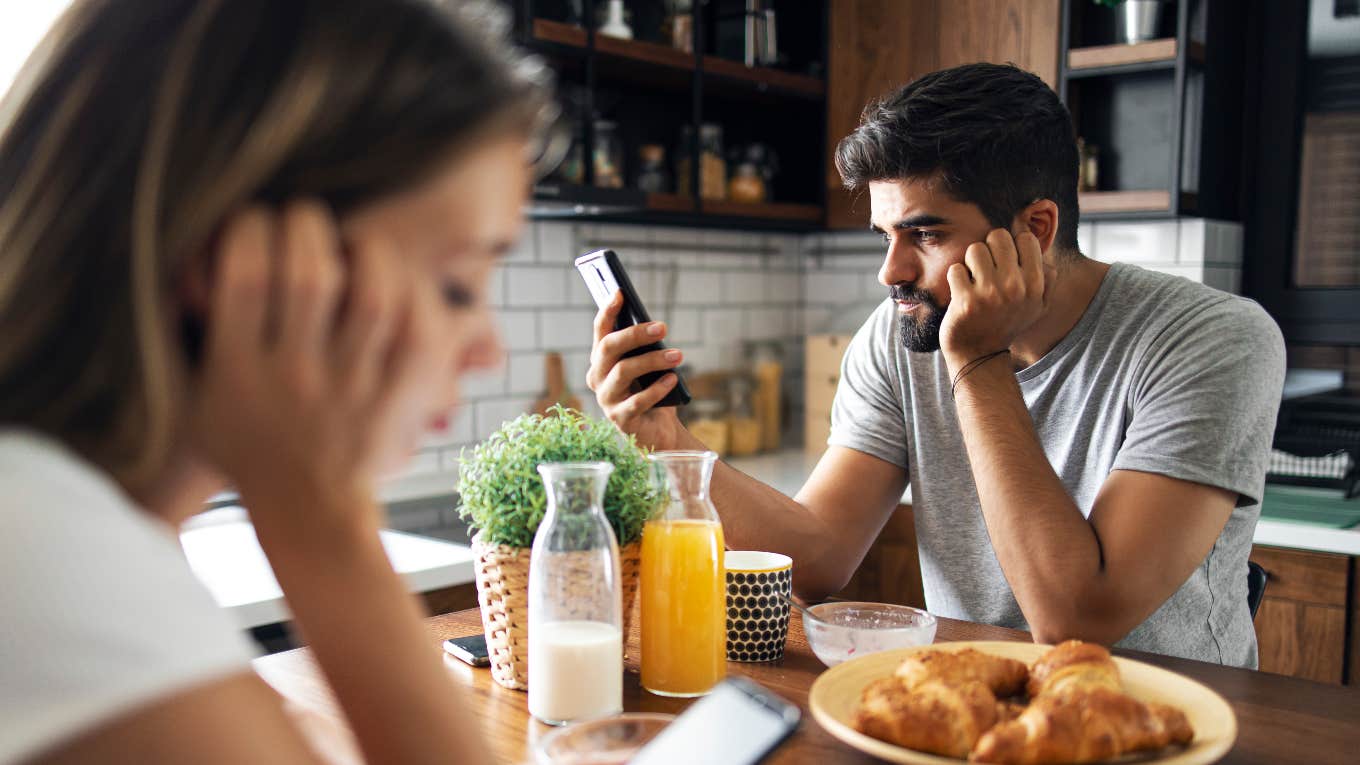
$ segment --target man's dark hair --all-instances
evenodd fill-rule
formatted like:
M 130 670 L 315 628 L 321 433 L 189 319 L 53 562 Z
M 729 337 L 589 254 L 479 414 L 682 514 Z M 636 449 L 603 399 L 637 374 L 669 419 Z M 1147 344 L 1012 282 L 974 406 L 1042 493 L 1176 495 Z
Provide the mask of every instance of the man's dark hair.
M 1009 228 L 1016 214 L 1037 199 L 1051 199 L 1060 209 L 1055 244 L 1060 250 L 1077 251 L 1078 200 L 1077 193 L 1079 160 L 1071 117 L 1052 89 L 1036 76 L 1011 65 L 974 63 L 927 74 L 870 104 L 864 109 L 859 126 L 839 143 L 834 161 L 846 187 L 854 191 L 874 181 L 938 178 L 944 190 L 960 201 L 976 204 L 992 226 Z

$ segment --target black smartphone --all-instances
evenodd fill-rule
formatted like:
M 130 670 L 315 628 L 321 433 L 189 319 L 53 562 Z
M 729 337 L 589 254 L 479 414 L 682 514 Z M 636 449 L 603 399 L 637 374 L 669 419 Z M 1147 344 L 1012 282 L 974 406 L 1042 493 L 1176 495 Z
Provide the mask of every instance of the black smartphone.
M 485 667 L 490 665 L 489 652 L 484 633 L 445 640 L 443 644 L 444 650 L 451 655 L 468 664 L 475 667 Z
M 609 303 L 616 291 L 622 291 L 624 301 L 615 324 L 616 331 L 638 324 L 650 322 L 650 318 L 615 252 L 608 249 L 588 253 L 576 259 L 575 264 L 586 283 L 598 307 L 602 308 Z M 676 384 L 656 406 L 678 406 L 688 404 L 692 399 L 683 379 L 677 374 Z M 639 389 L 644 389 L 669 372 L 664 370 L 642 374 L 638 379 Z M 658 341 L 635 349 L 623 355 L 630 357 L 665 348 L 664 344 Z
M 720 683 L 706 696 L 696 702 L 639 751 L 629 762 L 633 765 L 756 765 L 797 729 L 801 715 L 798 708 L 758 684 L 744 678 L 732 677 Z

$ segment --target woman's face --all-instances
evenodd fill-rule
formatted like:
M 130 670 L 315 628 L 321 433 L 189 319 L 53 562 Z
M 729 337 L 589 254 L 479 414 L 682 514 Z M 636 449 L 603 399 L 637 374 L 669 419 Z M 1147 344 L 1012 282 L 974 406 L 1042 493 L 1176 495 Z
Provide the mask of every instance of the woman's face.
M 362 208 L 340 222 L 345 241 L 361 243 L 368 237 L 380 237 L 405 257 L 401 273 L 412 280 L 415 337 L 421 348 L 418 364 L 392 427 L 382 463 L 393 468 L 401 464 L 420 444 L 427 431 L 443 429 L 459 397 L 458 379 L 466 372 L 500 365 L 503 352 L 487 290 L 500 257 L 515 244 L 522 226 L 522 210 L 530 186 L 525 141 L 517 137 L 485 143 L 461 155 L 427 183 Z

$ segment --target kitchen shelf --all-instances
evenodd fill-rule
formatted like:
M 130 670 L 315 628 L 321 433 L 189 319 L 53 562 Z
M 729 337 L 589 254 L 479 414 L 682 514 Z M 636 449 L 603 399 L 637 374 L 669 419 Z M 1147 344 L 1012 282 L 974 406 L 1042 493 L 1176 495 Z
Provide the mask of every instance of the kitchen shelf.
M 1066 77 L 1071 79 L 1175 69 L 1179 44 L 1175 38 L 1166 38 L 1139 43 L 1092 46 L 1069 50 Z M 1203 45 L 1192 41 L 1188 48 L 1188 59 L 1195 64 L 1202 64 L 1205 54 Z
M 695 200 L 690 196 L 668 193 L 648 193 L 646 200 L 646 209 L 651 211 L 664 212 L 694 213 L 696 207 Z
M 822 79 L 764 67 L 747 67 L 743 63 L 713 56 L 703 56 L 703 66 L 705 73 L 751 85 L 760 91 L 777 90 L 792 95 L 813 99 L 825 98 L 826 84 Z
M 1106 213 L 1170 211 L 1171 194 L 1167 189 L 1155 190 L 1107 191 L 1083 192 L 1079 193 L 1079 206 L 1082 213 Z
M 823 208 L 816 205 L 771 202 L 767 203 L 744 203 L 721 200 L 702 200 L 702 212 L 711 215 L 776 220 L 819 222 L 823 216 Z
M 585 49 L 587 43 L 587 35 L 585 30 L 581 27 L 574 25 L 542 19 L 534 19 L 532 26 L 532 35 L 535 40 L 575 48 Z

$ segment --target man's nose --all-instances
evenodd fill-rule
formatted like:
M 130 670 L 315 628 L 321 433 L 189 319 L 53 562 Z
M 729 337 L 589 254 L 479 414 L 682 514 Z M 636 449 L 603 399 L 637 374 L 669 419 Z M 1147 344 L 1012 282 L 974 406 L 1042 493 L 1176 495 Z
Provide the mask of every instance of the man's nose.
M 889 246 L 878 274 L 878 282 L 887 287 L 905 283 L 909 284 L 918 281 L 920 276 L 920 269 L 916 257 L 904 246 L 897 241 L 893 241 Z

